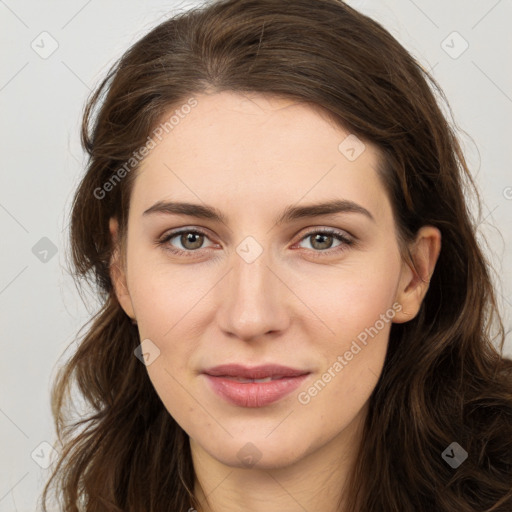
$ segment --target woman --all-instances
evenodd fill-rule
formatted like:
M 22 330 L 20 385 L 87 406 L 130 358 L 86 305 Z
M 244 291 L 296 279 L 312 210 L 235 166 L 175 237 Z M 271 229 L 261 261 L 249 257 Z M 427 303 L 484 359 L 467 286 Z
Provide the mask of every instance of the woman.
M 125 53 L 89 100 L 83 120 L 82 142 L 91 159 L 72 206 L 71 251 L 77 277 L 92 278 L 104 303 L 55 384 L 52 403 L 63 453 L 42 497 L 45 503 L 52 482 L 60 492 L 63 510 L 152 512 L 196 510 L 205 511 L 509 511 L 512 506 L 512 362 L 502 356 L 504 333 L 486 260 L 475 238 L 476 227 L 464 199 L 474 186 L 457 139 L 434 99 L 434 88 L 445 99 L 438 85 L 383 27 L 337 0 L 223 0 L 182 14 L 160 24 Z M 67 391 L 74 382 L 90 407 L 79 422 L 66 415 Z

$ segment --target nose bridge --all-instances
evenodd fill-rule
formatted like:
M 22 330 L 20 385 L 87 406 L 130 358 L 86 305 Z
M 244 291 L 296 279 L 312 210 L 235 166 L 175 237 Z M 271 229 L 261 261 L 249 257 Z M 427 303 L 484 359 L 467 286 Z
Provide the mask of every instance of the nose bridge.
M 218 320 L 222 329 L 245 339 L 253 338 L 269 332 L 284 329 L 286 322 L 284 288 L 283 284 L 272 271 L 273 264 L 272 252 L 269 247 L 265 247 L 254 236 L 247 236 L 236 247 L 231 256 L 230 270 L 220 289 Z

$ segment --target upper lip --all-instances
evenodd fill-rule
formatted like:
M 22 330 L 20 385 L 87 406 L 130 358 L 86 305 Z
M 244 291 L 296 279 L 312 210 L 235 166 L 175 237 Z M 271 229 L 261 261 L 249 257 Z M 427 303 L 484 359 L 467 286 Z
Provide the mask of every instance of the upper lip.
M 213 376 L 219 376 L 238 377 L 250 379 L 261 379 L 269 377 L 296 377 L 310 373 L 309 371 L 297 369 L 275 364 L 269 364 L 251 367 L 247 367 L 239 364 L 225 364 L 206 369 L 203 373 Z

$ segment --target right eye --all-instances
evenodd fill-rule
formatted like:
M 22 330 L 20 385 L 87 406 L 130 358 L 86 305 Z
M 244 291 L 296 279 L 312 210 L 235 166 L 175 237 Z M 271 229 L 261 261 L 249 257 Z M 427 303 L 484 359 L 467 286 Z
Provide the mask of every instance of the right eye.
M 199 252 L 203 243 L 205 237 L 207 238 L 206 233 L 196 229 L 182 229 L 165 234 L 158 242 L 165 250 L 168 250 L 174 254 L 189 256 L 193 256 L 191 253 Z M 175 238 L 177 238 L 179 243 L 182 245 L 183 249 L 177 248 L 169 242 Z

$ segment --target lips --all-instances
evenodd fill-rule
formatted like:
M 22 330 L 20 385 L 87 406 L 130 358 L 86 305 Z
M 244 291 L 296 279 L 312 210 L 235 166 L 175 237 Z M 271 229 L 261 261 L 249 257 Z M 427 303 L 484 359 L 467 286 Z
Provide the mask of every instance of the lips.
M 265 365 L 251 368 L 240 365 L 232 364 L 213 367 L 203 372 L 210 387 L 216 394 L 234 405 L 245 407 L 263 407 L 279 400 L 294 391 L 306 378 L 311 372 L 278 365 Z
M 279 378 L 290 377 L 296 377 L 310 373 L 308 370 L 302 370 L 275 364 L 262 365 L 255 367 L 248 367 L 238 364 L 226 364 L 213 367 L 202 372 L 215 377 L 228 377 L 239 379 L 257 380 L 262 379 L 268 379 L 275 380 Z
M 258 379 L 250 379 L 239 377 L 224 376 L 224 378 L 238 382 L 245 383 L 255 382 L 258 383 L 269 382 L 275 380 L 282 379 L 283 377 L 284 376 L 273 377 L 269 377 Z

